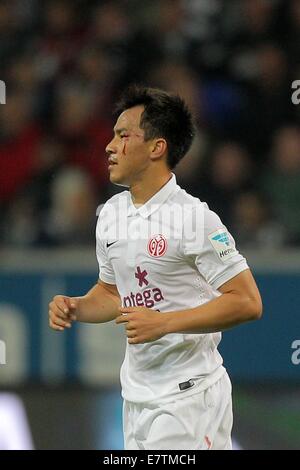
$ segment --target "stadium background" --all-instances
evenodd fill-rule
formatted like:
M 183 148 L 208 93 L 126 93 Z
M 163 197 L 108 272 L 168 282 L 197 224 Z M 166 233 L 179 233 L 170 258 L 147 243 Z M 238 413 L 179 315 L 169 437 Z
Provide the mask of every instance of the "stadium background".
M 59 292 L 71 295 L 83 294 L 98 278 L 94 249 L 95 208 L 114 193 L 115 189 L 109 184 L 104 149 L 111 136 L 113 103 L 121 90 L 132 81 L 179 92 L 186 99 L 197 117 L 198 133 L 193 149 L 175 170 L 179 183 L 221 215 L 255 272 L 264 300 L 264 318 L 258 323 L 242 326 L 224 334 L 221 348 L 226 366 L 233 380 L 235 413 L 234 436 L 240 446 L 247 449 L 300 449 L 300 352 L 299 310 L 300 290 L 300 106 L 292 103 L 292 82 L 300 78 L 300 2 L 296 0 L 164 0 L 158 1 L 0 0 L 0 79 L 6 82 L 6 105 L 0 105 L 0 339 L 6 343 L 6 364 L 0 364 L 0 448 L 16 447 L 55 448 L 122 448 L 120 396 L 118 374 L 125 343 L 123 332 L 113 324 L 95 326 L 77 325 L 70 331 L 58 335 L 47 328 L 47 305 L 52 296 Z M 23 427 L 22 403 L 26 414 L 31 440 Z

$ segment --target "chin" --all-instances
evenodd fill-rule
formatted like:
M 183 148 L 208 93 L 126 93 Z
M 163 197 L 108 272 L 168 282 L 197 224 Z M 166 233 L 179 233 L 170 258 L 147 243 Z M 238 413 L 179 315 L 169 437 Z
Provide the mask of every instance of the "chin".
M 122 177 L 114 175 L 111 172 L 110 177 L 110 182 L 114 184 L 119 186 L 123 186 L 127 187 L 129 186 L 123 178 L 122 180 Z

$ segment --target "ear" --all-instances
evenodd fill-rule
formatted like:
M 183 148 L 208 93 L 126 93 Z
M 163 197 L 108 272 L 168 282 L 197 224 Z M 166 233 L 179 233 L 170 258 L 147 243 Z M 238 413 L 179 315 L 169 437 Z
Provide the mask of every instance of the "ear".
M 167 152 L 167 143 L 165 139 L 161 138 L 157 139 L 155 139 L 151 146 L 151 154 L 150 156 L 152 160 L 156 160 L 160 158 L 166 154 Z

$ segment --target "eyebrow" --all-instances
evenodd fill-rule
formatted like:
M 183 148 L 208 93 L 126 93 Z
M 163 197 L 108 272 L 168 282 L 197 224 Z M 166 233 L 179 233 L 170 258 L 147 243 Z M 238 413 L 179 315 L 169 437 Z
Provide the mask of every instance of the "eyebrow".
M 113 130 L 115 134 L 119 134 L 124 131 L 128 132 L 128 129 L 124 128 L 114 128 Z

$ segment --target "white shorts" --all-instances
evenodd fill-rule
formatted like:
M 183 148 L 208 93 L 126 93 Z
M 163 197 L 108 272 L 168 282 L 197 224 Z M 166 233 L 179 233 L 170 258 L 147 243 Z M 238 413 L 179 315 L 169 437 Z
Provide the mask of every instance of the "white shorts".
M 123 412 L 123 423 L 125 450 L 231 450 L 232 411 L 231 384 L 227 372 L 214 384 L 203 391 L 187 397 L 183 397 L 175 401 L 159 406 L 132 403 L 124 401 Z

